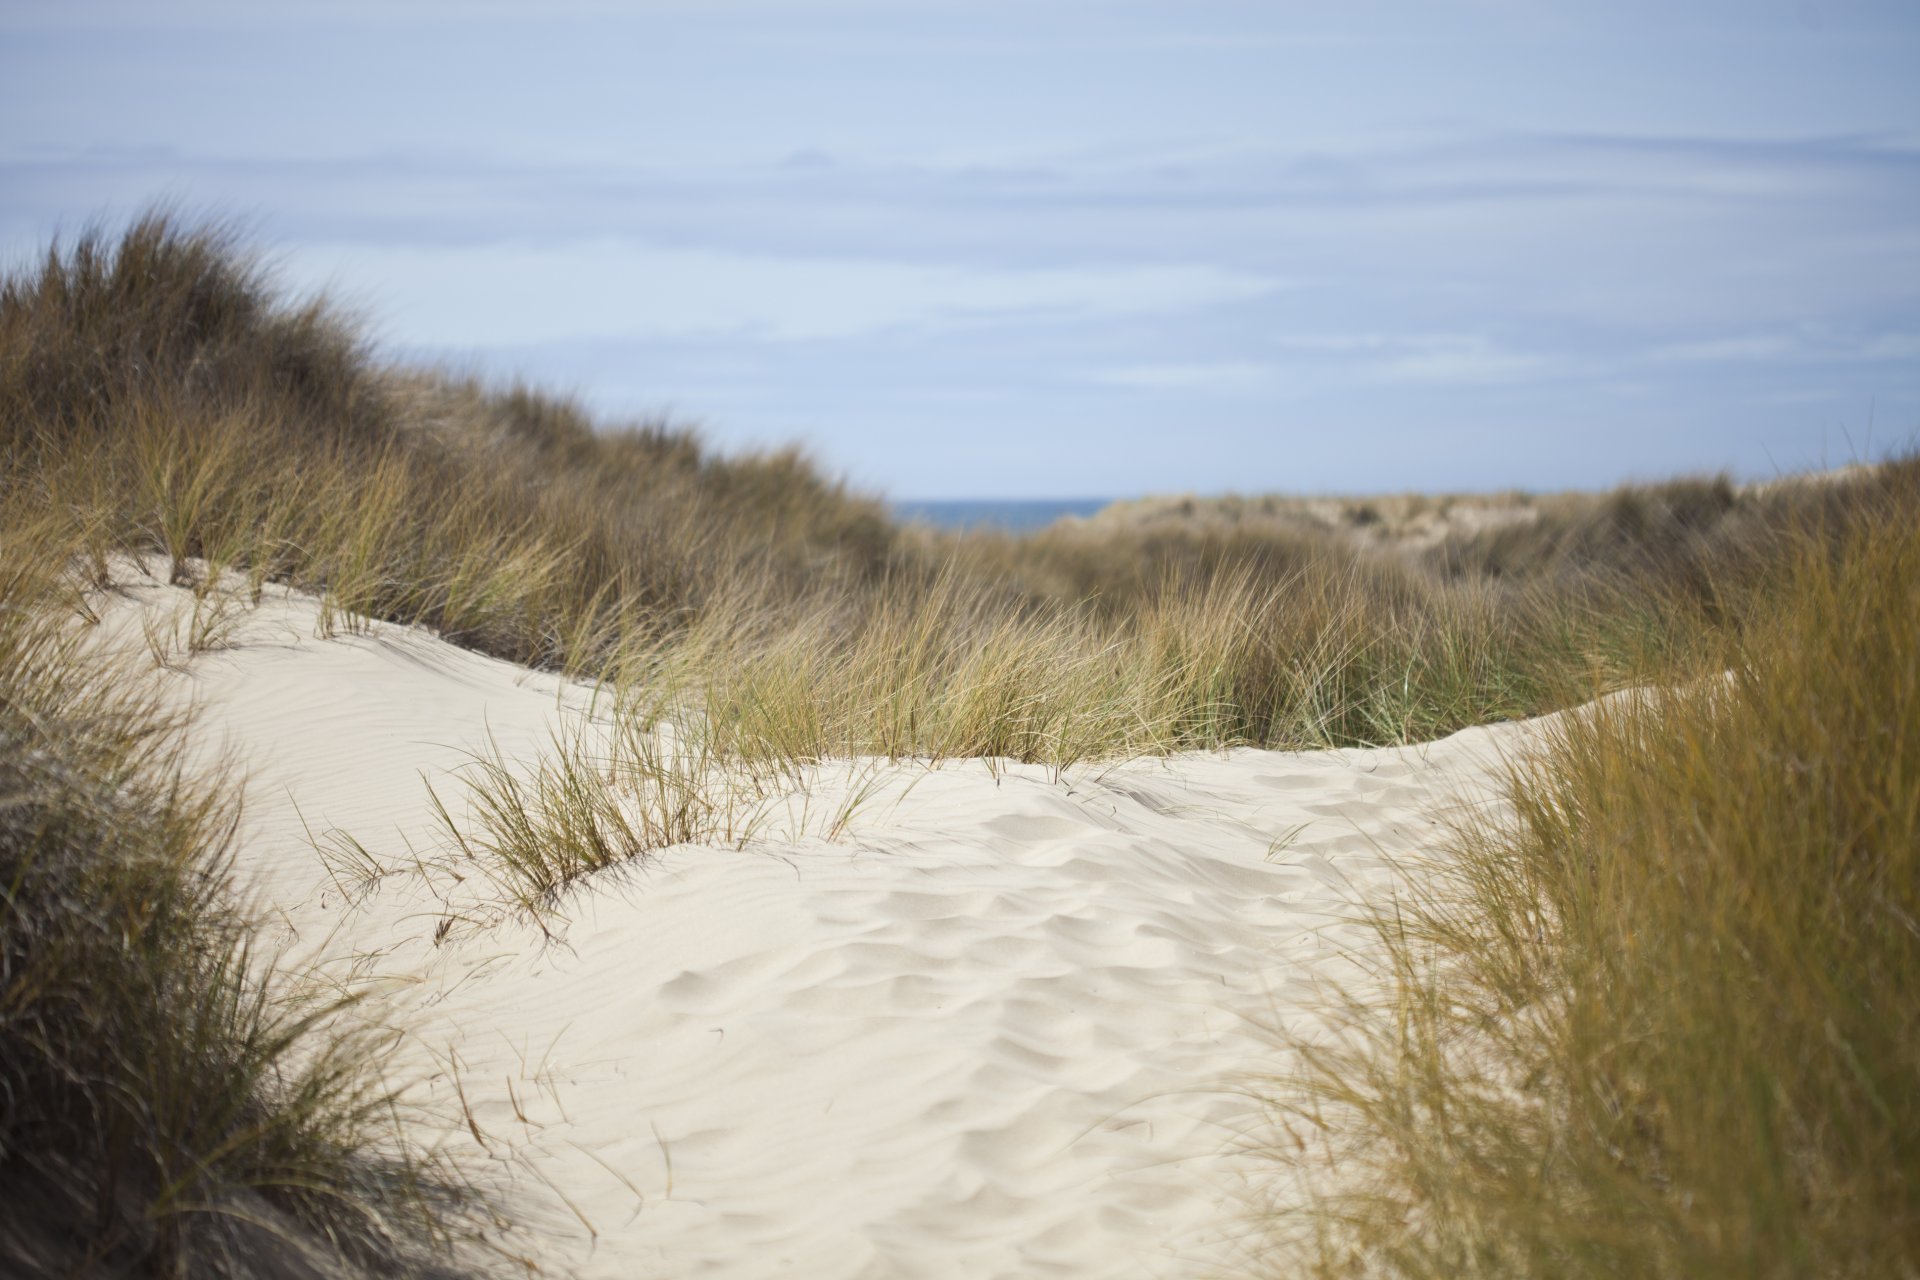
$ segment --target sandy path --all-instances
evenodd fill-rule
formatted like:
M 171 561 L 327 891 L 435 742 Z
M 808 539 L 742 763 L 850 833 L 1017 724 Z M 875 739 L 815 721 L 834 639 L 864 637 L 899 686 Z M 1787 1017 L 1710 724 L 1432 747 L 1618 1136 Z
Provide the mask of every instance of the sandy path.
M 568 897 L 556 942 L 522 917 L 438 926 L 486 897 L 483 880 L 393 874 L 350 905 L 305 833 L 345 829 L 394 867 L 444 848 L 426 807 L 425 778 L 458 808 L 454 769 L 489 736 L 510 755 L 528 756 L 586 702 L 586 689 L 458 650 L 405 628 L 320 641 L 311 600 L 272 592 L 223 651 L 198 655 L 163 679 L 202 708 L 197 741 L 232 751 L 251 775 L 240 872 L 274 942 L 370 997 L 362 1011 L 405 1032 L 389 1058 L 451 1153 L 506 1187 L 523 1228 L 511 1242 L 555 1276 L 1051 1277 L 1198 1276 L 1234 1270 L 1241 1198 L 1269 1175 L 1241 1142 L 1258 1114 L 1231 1082 L 1281 1061 L 1261 1021 L 1298 1029 L 1311 1020 L 1320 981 L 1348 978 L 1369 937 L 1341 919 L 1393 877 L 1388 862 L 1432 849 L 1455 793 L 1481 786 L 1493 758 L 1524 726 L 1474 730 L 1415 751 L 1207 754 L 1051 776 L 1039 767 L 881 767 L 849 830 L 830 842 L 818 834 L 859 779 L 833 768 L 748 851 L 680 847 Z M 109 629 L 179 608 L 184 592 L 146 583 L 123 595 Z

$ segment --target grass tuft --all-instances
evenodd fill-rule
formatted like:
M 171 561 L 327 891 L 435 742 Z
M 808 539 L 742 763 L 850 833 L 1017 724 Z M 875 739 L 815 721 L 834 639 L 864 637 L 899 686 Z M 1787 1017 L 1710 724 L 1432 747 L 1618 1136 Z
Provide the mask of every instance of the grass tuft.
M 139 681 L 84 652 L 70 613 L 55 604 L 58 576 L 32 573 L 67 560 L 62 545 L 10 530 L 0 560 L 16 570 L 0 595 L 0 1271 L 15 1275 L 296 1276 L 439 1273 L 465 1211 L 459 1185 L 407 1147 L 394 1128 L 393 1100 L 374 1067 L 374 1044 L 327 1026 L 338 1007 L 281 1003 L 250 955 L 251 929 L 227 898 L 227 863 L 238 812 L 232 789 L 177 765 L 183 722 L 160 712 Z
M 1610 700 L 1558 721 L 1540 753 L 1515 764 L 1509 789 L 1515 817 L 1471 832 L 1447 888 L 1382 924 L 1399 976 L 1393 1007 L 1361 1011 L 1346 1047 L 1310 1053 L 1312 1107 L 1348 1134 L 1341 1167 L 1349 1189 L 1316 1209 L 1317 1242 L 1291 1262 L 1314 1274 L 1430 1276 L 1898 1276 L 1920 1269 L 1920 820 L 1920 543 L 1911 486 L 1857 513 L 1847 529 L 1802 525 L 1733 638 L 1701 636 L 1727 674 Z

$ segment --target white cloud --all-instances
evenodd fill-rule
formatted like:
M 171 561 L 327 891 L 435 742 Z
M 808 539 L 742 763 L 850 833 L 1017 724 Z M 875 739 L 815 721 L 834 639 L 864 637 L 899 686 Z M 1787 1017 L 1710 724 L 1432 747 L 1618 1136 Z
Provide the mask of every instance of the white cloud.
M 1862 345 L 1859 351 L 1859 358 L 1866 360 L 1913 361 L 1920 360 L 1920 333 L 1889 333 L 1878 336 Z
M 498 245 L 420 249 L 359 245 L 312 245 L 286 261 L 285 277 L 304 287 L 330 286 L 351 301 L 367 301 L 392 337 L 428 346 L 486 347 L 613 337 L 675 337 L 718 333 L 772 340 L 840 339 L 906 326 L 939 328 L 1020 319 L 1112 318 L 1193 309 L 1259 297 L 1282 286 L 1274 279 L 1202 265 L 1129 265 L 1019 270 L 858 259 L 784 258 L 713 251 L 645 248 L 612 239 L 545 248 Z
M 1507 348 L 1481 336 L 1465 335 L 1431 342 L 1385 362 L 1380 368 L 1382 375 L 1396 381 L 1444 384 L 1501 384 L 1541 379 L 1560 371 L 1554 361 L 1536 355 Z
M 1355 380 L 1453 385 L 1490 385 L 1534 381 L 1567 373 L 1571 367 L 1564 358 L 1507 347 L 1486 336 L 1473 333 L 1421 333 L 1361 332 L 1281 335 L 1270 344 L 1291 357 L 1285 364 L 1235 361 L 1175 363 L 1145 363 L 1099 369 L 1085 374 L 1085 380 L 1096 384 L 1148 390 L 1242 393 L 1270 391 L 1283 371 L 1292 377 L 1317 371 L 1347 382 Z
M 1817 337 L 1794 333 L 1737 335 L 1658 347 L 1648 357 L 1658 363 L 1679 364 L 1806 363 L 1869 363 L 1883 361 L 1902 362 L 1920 359 L 1920 333 L 1894 331 L 1865 337 L 1836 338 Z
M 1192 363 L 1141 364 L 1094 370 L 1085 375 L 1085 380 L 1095 384 L 1132 389 L 1159 391 L 1244 393 L 1265 388 L 1275 371 L 1270 366 L 1247 362 L 1200 362 Z
M 1654 350 L 1651 357 L 1658 362 L 1679 364 L 1773 361 L 1788 357 L 1798 352 L 1801 345 L 1796 339 L 1779 335 L 1744 335 L 1671 345 Z
M 1272 340 L 1280 349 L 1336 359 L 1350 358 L 1346 367 L 1386 381 L 1463 385 L 1481 385 L 1529 381 L 1567 372 L 1563 361 L 1509 347 L 1477 333 L 1418 333 L 1362 332 L 1282 335 Z

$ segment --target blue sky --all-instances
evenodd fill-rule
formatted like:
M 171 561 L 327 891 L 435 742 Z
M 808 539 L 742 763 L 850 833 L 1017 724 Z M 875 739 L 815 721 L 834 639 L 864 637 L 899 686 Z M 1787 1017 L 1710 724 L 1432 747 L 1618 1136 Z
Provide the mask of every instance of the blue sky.
M 52 237 L 160 200 L 241 220 L 296 289 L 325 289 L 365 316 L 389 352 L 569 390 L 611 417 L 666 413 L 730 447 L 798 442 L 860 486 L 903 498 L 1589 486 L 1721 467 L 1749 477 L 1881 451 L 1920 433 L 1920 9 L 1906 0 L 1426 0 L 1180 0 L 726 0 L 589 3 L 13 1 L 0 10 L 0 256 L 16 265 Z

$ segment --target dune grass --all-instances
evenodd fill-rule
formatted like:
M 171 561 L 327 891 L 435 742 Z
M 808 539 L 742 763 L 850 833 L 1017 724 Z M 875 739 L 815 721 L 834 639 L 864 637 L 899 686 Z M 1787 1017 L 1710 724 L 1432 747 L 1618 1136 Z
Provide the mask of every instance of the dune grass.
M 1058 763 L 1097 755 L 1233 743 L 1319 745 L 1398 740 L 1558 705 L 1579 685 L 1630 679 L 1633 671 L 1599 670 L 1614 620 L 1586 581 L 1472 574 L 1448 579 L 1297 531 L 1158 530 L 1101 539 L 944 537 L 892 526 L 879 504 L 825 480 L 793 452 L 720 459 L 660 423 L 597 426 L 566 400 L 380 365 L 347 319 L 320 302 L 284 300 L 232 236 L 151 214 L 114 241 L 93 232 L 0 283 L 0 508 L 10 520 L 63 520 L 97 567 L 117 553 L 157 559 L 169 575 L 288 583 L 322 595 L 330 627 L 383 619 L 430 626 L 451 641 L 523 663 L 603 678 L 669 648 L 712 689 L 704 710 L 720 742 L 748 753 L 1008 756 Z
M 269 992 L 250 953 L 250 927 L 228 898 L 226 866 L 238 812 L 235 790 L 222 779 L 184 773 L 178 759 L 184 722 L 161 711 L 137 676 L 85 652 L 65 610 L 74 586 L 60 574 L 69 549 L 43 528 L 8 526 L 0 541 L 0 883 L 0 1271 L 10 1275 L 321 1276 L 447 1274 L 447 1249 L 467 1221 L 468 1197 L 453 1177 L 409 1149 L 373 1062 L 377 1044 L 326 1026 L 337 1006 L 287 1004 Z
M 1533 502 L 1537 520 L 1459 535 L 1420 558 L 1370 553 L 1293 522 L 1096 523 L 1028 538 L 942 536 L 893 526 L 879 504 L 826 480 L 794 452 L 716 457 L 689 434 L 657 423 L 596 424 L 566 399 L 380 364 L 350 320 L 323 302 L 286 299 L 229 233 L 152 213 L 115 238 L 92 232 L 0 282 L 0 507 L 9 521 L 64 521 L 97 573 L 114 553 L 157 559 L 174 581 L 236 573 L 316 591 L 342 628 L 382 619 L 431 626 L 450 641 L 529 665 L 603 677 L 670 649 L 733 686 L 706 708 L 743 743 L 809 753 L 1081 755 L 1235 742 L 1306 745 L 1389 741 L 1556 706 L 1592 687 L 1632 681 L 1643 645 L 1621 645 L 1621 624 L 1682 635 L 1701 609 L 1718 609 L 1735 561 L 1765 561 L 1766 532 L 1808 501 L 1798 490 L 1749 497 L 1716 480 Z
M 612 715 L 539 762 L 478 758 L 451 838 L 535 909 L 581 878 L 679 840 L 735 842 L 753 829 L 765 799 L 816 761 L 854 756 L 1048 763 L 1235 745 L 1318 747 L 1415 741 L 1649 682 L 1681 690 L 1568 721 L 1552 755 L 1515 778 L 1518 828 L 1483 831 L 1462 853 L 1458 892 L 1401 920 L 1402 1008 L 1316 1077 L 1321 1104 L 1357 1116 L 1354 1196 L 1322 1207 L 1313 1264 L 1328 1274 L 1896 1274 L 1913 1259 L 1912 920 L 1912 514 L 1920 505 L 1920 462 L 1902 461 L 1839 484 L 1741 490 L 1716 479 L 1527 501 L 1529 517 L 1429 538 L 1445 500 L 1346 504 L 1303 521 L 1272 503 L 1050 530 L 1026 539 L 907 530 L 791 452 L 720 458 L 664 423 L 598 424 L 564 398 L 383 364 L 339 311 L 283 295 L 230 234 L 156 213 L 114 238 L 92 232 L 0 282 L 0 528 L 7 535 L 0 763 L 16 801 L 0 812 L 8 857 L 5 1109 L 0 1113 L 0 1239 L 21 1256 L 139 1258 L 150 1272 L 246 1273 L 266 1234 L 379 1264 L 396 1241 L 448 1230 L 427 1180 L 371 1156 L 380 1108 L 353 1044 L 301 1048 L 309 1014 L 284 1014 L 245 979 L 245 933 L 219 888 L 231 793 L 173 770 L 177 726 L 72 654 L 117 557 L 133 556 L 194 593 L 192 614 L 149 644 L 169 664 L 225 643 L 234 590 L 284 583 L 320 596 L 323 632 L 409 622 L 491 655 L 604 681 Z M 206 1098 L 184 1096 L 182 1052 L 214 1067 Z M 46 1221 L 98 1222 L 92 1234 L 45 1235 Z M 43 1215 L 28 1187 L 71 1209 Z
M 1347 1190 L 1315 1207 L 1307 1250 L 1285 1254 L 1287 1274 L 1422 1276 L 1898 1276 L 1920 1274 L 1920 727 L 1920 530 L 1911 486 L 1856 514 L 1844 530 L 1802 525 L 1736 633 L 1698 636 L 1728 675 L 1609 700 L 1558 722 L 1541 753 L 1515 763 L 1509 788 L 1515 820 L 1485 823 L 1465 837 L 1444 886 L 1380 922 L 1398 973 L 1396 1007 L 1357 1010 L 1351 1039 L 1310 1053 L 1308 1111 L 1344 1136 L 1338 1175 Z
M 1538 709 L 1576 661 L 1549 627 L 1550 608 L 1494 599 L 1473 589 L 1438 590 L 1390 566 L 1363 566 L 1329 556 L 1277 580 L 1244 566 L 1202 577 L 1170 576 L 1124 612 L 1096 600 L 1007 611 L 951 575 L 912 595 L 880 594 L 848 628 L 830 619 L 805 618 L 772 636 L 742 641 L 716 628 L 698 628 L 688 642 L 705 676 L 704 714 L 727 751 L 745 756 L 811 760 L 858 754 L 935 759 L 1003 757 L 1061 767 L 1083 760 L 1245 743 L 1305 747 L 1406 740 Z
M 600 430 L 566 400 L 395 371 L 378 363 L 349 320 L 322 303 L 283 301 L 257 263 L 221 229 L 185 229 L 162 213 L 140 219 L 115 241 L 93 232 L 0 283 L 0 435 L 6 444 L 5 499 L 9 513 L 66 517 L 99 558 L 112 550 L 164 557 L 175 574 L 189 558 L 316 590 L 347 615 L 430 625 L 454 642 L 536 666 L 595 669 L 624 638 L 668 629 L 717 594 L 750 591 L 768 602 L 838 590 L 882 569 L 894 534 L 876 503 L 853 499 L 790 452 L 717 460 L 684 433 L 645 423 Z
M 679 714 L 672 685 L 632 686 L 604 715 L 591 715 L 556 732 L 549 749 L 534 760 L 512 759 L 491 743 L 461 769 L 464 798 L 458 812 L 435 790 L 430 799 L 449 846 L 500 885 L 508 902 L 537 916 L 575 881 L 679 844 L 743 847 L 763 824 L 773 797 L 799 780 L 784 762 L 769 768 L 721 754 L 696 717 Z

